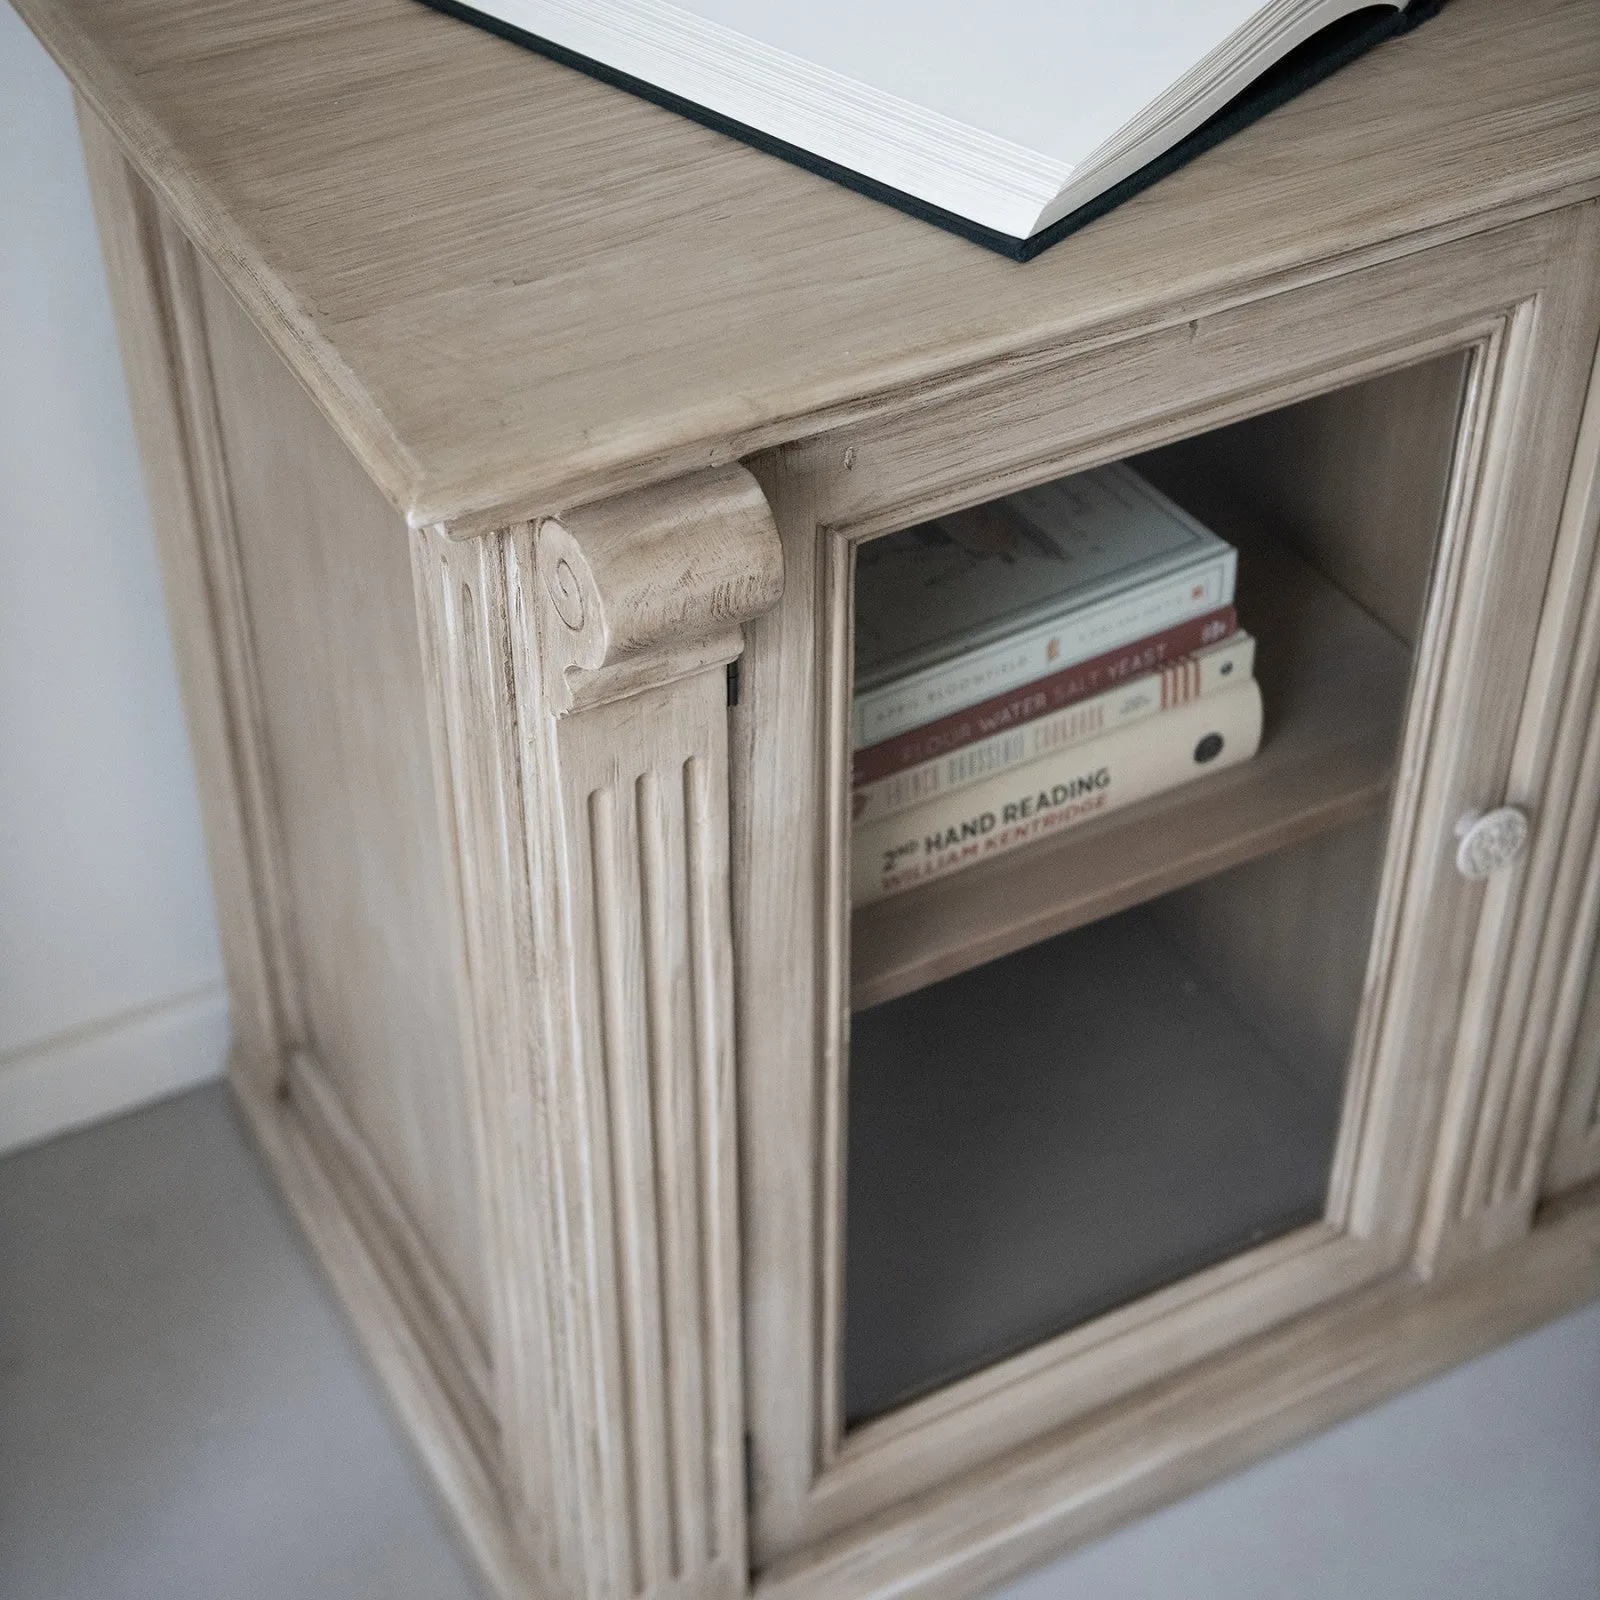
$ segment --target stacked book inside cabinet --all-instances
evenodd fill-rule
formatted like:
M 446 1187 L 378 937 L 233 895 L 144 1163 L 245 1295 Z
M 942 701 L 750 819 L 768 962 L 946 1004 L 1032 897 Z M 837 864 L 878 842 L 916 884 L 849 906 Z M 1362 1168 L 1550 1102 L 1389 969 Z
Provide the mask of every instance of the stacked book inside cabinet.
M 924 524 L 868 544 L 858 564 L 852 790 L 852 899 L 859 905 L 989 859 L 1252 756 L 1261 738 L 1261 695 L 1253 678 L 1254 640 L 1236 627 L 1237 552 L 1126 466 L 1113 465 Z
M 1387 794 L 1412 659 L 1404 642 L 1296 551 L 1229 507 L 1226 538 L 1125 464 L 1114 464 L 867 543 L 858 555 L 852 745 L 852 1005 L 860 1010 L 1371 811 Z

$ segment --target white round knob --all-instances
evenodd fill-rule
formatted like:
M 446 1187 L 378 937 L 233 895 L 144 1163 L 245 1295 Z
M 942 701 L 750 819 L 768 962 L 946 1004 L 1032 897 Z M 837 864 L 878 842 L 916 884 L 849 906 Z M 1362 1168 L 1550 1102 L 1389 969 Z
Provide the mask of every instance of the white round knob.
M 1513 806 L 1504 806 L 1483 814 L 1467 813 L 1458 822 L 1455 829 L 1458 842 L 1455 865 L 1462 876 L 1470 880 L 1484 879 L 1513 862 L 1525 847 L 1529 833 L 1529 820 L 1522 810 Z

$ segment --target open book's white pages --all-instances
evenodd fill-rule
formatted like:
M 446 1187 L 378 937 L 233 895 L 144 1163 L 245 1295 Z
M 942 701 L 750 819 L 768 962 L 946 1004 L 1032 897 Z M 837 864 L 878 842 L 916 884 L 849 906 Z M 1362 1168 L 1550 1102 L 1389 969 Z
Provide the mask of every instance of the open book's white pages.
M 958 0 L 681 0 L 464 0 L 477 11 L 995 231 L 1024 239 L 1081 205 L 1182 138 L 1281 54 L 1364 0 L 992 0 L 981 6 Z

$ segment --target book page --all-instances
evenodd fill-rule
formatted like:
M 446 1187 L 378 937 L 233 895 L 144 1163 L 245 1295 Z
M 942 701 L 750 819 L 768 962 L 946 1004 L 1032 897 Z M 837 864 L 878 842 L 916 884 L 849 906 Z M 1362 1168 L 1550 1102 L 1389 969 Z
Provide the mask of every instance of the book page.
M 837 73 L 1072 166 L 1083 160 L 1254 15 L 1269 8 L 1262 0 L 987 0 L 809 0 L 801 6 L 776 0 L 674 0 L 682 9 Z

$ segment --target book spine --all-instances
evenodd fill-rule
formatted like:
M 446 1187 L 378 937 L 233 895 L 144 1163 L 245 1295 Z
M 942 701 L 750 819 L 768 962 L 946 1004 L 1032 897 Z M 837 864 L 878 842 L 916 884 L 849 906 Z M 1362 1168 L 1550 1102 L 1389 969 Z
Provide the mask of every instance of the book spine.
M 1237 552 L 1228 547 L 1158 580 L 1034 624 L 1019 632 L 855 695 L 852 710 L 853 747 L 873 745 L 1071 666 L 1160 632 L 1232 602 Z
M 852 831 L 852 901 L 858 906 L 966 868 L 1250 758 L 1259 744 L 1263 716 L 1259 686 L 1249 680 L 992 778 L 970 788 Z
M 1062 669 L 1014 691 L 1004 693 L 852 753 L 852 786 L 856 788 L 1089 698 L 1231 635 L 1238 624 L 1233 606 L 1224 606 L 1149 636 Z
M 1255 641 L 1250 634 L 1237 632 L 1200 652 L 1182 656 L 1090 697 L 1049 712 L 1027 711 L 1002 725 L 1003 731 L 949 748 L 946 753 L 855 788 L 852 795 L 852 817 L 857 824 L 875 821 L 1087 740 L 1252 677 Z

